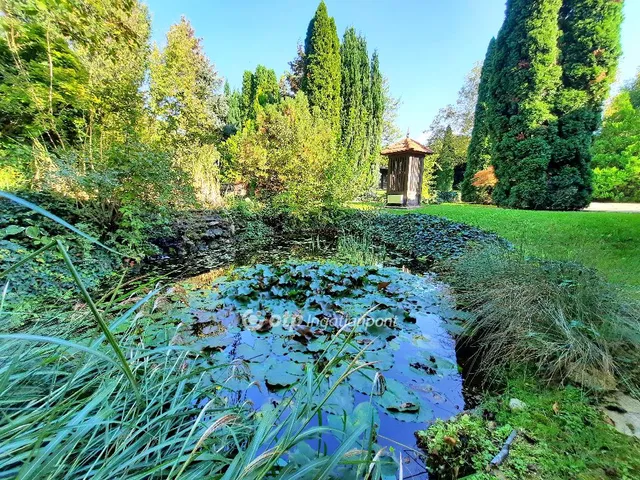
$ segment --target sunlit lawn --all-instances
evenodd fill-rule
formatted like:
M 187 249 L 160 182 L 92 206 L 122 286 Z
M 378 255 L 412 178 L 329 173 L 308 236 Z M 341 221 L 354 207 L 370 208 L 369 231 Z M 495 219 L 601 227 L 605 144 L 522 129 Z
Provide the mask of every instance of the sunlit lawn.
M 640 214 L 599 212 L 557 212 L 510 210 L 487 206 L 459 204 L 427 205 L 418 209 L 408 210 L 388 209 L 389 212 L 404 214 L 422 213 L 440 216 L 495 232 L 524 250 L 526 254 L 552 259 L 567 260 L 575 260 L 596 268 L 614 282 L 631 286 L 640 294 Z

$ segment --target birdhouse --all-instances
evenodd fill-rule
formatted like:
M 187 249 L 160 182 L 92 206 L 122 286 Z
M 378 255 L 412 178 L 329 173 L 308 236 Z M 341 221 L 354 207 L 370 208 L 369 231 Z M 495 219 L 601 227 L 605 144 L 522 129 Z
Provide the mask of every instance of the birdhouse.
M 386 205 L 392 207 L 420 207 L 425 156 L 433 154 L 433 150 L 408 137 L 383 149 L 380 153 L 388 157 L 387 199 Z

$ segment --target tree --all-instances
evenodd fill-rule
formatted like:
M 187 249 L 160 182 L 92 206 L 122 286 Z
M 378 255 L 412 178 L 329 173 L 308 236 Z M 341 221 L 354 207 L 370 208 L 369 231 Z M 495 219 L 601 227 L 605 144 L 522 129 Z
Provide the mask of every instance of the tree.
M 334 19 L 328 15 L 325 3 L 321 1 L 308 27 L 305 43 L 304 68 L 304 75 L 302 85 L 302 89 L 306 94 L 311 107 L 317 107 L 336 133 L 340 132 L 340 122 L 341 100 L 340 92 L 341 84 L 341 69 L 340 46 Z
M 402 100 L 393 96 L 391 92 L 389 82 L 387 77 L 383 77 L 382 84 L 382 91 L 384 103 L 382 126 L 381 143 L 384 146 L 389 145 L 397 141 L 401 138 L 402 134 L 396 123 L 399 109 Z
M 100 154 L 113 143 L 136 139 L 144 110 L 144 101 L 141 93 L 148 57 L 149 20 L 146 8 L 136 1 L 124 2 L 90 0 L 84 3 L 44 1 L 3 2 L 0 17 L 0 104 L 1 156 L 35 188 L 47 172 L 58 169 L 56 151 L 72 148 L 80 149 L 83 154 L 63 168 L 86 172 L 87 167 L 99 168 Z
M 594 187 L 594 198 L 601 200 L 628 201 L 636 202 L 640 200 L 640 105 L 634 105 L 633 98 L 638 95 L 640 84 L 632 83 L 614 98 L 606 113 L 600 134 L 596 137 L 593 147 Z
M 371 86 L 369 61 L 365 38 L 357 36 L 354 28 L 348 28 L 345 32 L 341 48 L 341 66 L 342 70 L 341 79 L 341 102 L 342 106 L 341 119 L 341 144 L 353 165 L 355 181 L 360 182 L 360 174 L 364 170 L 369 170 L 368 163 L 370 159 L 369 123 L 371 122 Z
M 380 70 L 378 52 L 374 51 L 371 62 L 371 108 L 370 121 L 368 125 L 370 149 L 370 153 L 377 161 L 381 145 L 382 132 L 384 121 L 385 99 L 383 84 L 383 77 Z
M 436 178 L 435 182 L 437 192 L 448 192 L 452 191 L 454 179 L 454 169 L 456 162 L 456 155 L 454 145 L 454 133 L 449 125 L 446 130 L 436 166 Z
M 557 98 L 556 111 L 558 118 L 558 138 L 553 144 L 553 157 L 548 169 L 549 185 L 547 208 L 556 209 L 579 209 L 588 205 L 592 193 L 591 150 L 594 132 L 599 128 L 602 114 L 602 107 L 614 79 L 621 50 L 620 43 L 620 28 L 622 20 L 622 2 L 607 0 L 564 0 L 560 13 L 560 26 L 562 33 L 560 40 L 562 75 L 562 87 Z
M 293 60 L 289 62 L 290 71 L 285 72 L 285 80 L 287 88 L 285 97 L 286 96 L 294 97 L 302 87 L 303 78 L 304 76 L 305 63 L 304 56 L 305 58 L 304 46 L 300 43 L 298 43 L 296 56 Z
M 225 82 L 224 91 L 224 95 L 227 106 L 227 115 L 224 130 L 225 137 L 228 137 L 234 134 L 241 129 L 242 125 L 241 94 L 236 90 L 232 91 L 228 82 Z
M 500 205 L 518 208 L 569 210 L 582 208 L 590 202 L 591 190 L 590 150 L 594 132 L 599 127 L 602 105 L 614 76 L 620 52 L 619 38 L 622 15 L 622 2 L 606 0 L 538 0 L 531 2 L 511 0 L 507 3 L 507 15 L 496 43 L 494 79 L 491 83 L 490 122 L 492 126 L 493 160 L 498 181 L 493 198 Z
M 154 116 L 154 140 L 165 145 L 173 155 L 176 165 L 188 171 L 201 201 L 216 202 L 219 198 L 219 180 L 218 176 L 220 156 L 214 145 L 221 139 L 224 120 L 227 114 L 223 95 L 217 94 L 222 82 L 213 65 L 204 53 L 201 40 L 195 36 L 195 31 L 184 17 L 169 29 L 166 46 L 162 51 L 156 46 L 153 51 L 150 74 L 150 84 L 151 106 Z
M 481 71 L 474 117 L 473 129 L 467 155 L 467 163 L 461 188 L 462 200 L 469 202 L 487 201 L 486 192 L 480 192 L 473 184 L 476 173 L 489 167 L 491 158 L 490 126 L 488 120 L 488 110 L 490 98 L 489 86 L 493 78 L 493 56 L 495 49 L 495 38 L 491 38 Z
M 262 65 L 258 65 L 254 73 L 248 71 L 244 71 L 241 95 L 241 107 L 243 123 L 249 120 L 255 120 L 262 109 L 268 105 L 280 102 L 280 87 L 274 70 L 269 69 Z
M 300 215 L 320 209 L 324 205 L 342 201 L 340 184 L 335 182 L 339 177 L 339 156 L 336 151 L 335 133 L 317 108 L 311 108 L 303 92 L 299 92 L 295 98 L 285 98 L 281 103 L 267 105 L 256 119 L 256 128 L 246 128 L 228 141 L 231 155 L 242 178 L 247 181 L 254 195 L 273 204 L 287 207 Z
M 547 180 L 548 171 L 553 155 L 552 142 L 557 138 L 558 130 L 554 101 L 561 84 L 562 69 L 558 62 L 559 55 L 558 44 L 559 35 L 558 22 L 561 0 L 508 0 L 505 20 L 497 38 L 495 48 L 495 73 L 491 82 L 490 123 L 492 130 L 493 153 L 492 158 L 498 183 L 493 193 L 493 199 L 498 205 L 515 208 L 547 208 L 551 203 Z

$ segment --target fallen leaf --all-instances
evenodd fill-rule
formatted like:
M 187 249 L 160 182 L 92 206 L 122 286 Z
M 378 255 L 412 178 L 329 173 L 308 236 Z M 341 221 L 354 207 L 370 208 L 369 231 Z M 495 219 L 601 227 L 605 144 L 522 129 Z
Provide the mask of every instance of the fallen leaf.
M 444 442 L 452 446 L 455 446 L 458 442 L 459 441 L 455 438 L 450 436 L 444 436 L 443 441 L 444 439 Z
M 556 415 L 559 414 L 559 405 L 557 401 L 555 402 L 554 403 L 552 409 Z

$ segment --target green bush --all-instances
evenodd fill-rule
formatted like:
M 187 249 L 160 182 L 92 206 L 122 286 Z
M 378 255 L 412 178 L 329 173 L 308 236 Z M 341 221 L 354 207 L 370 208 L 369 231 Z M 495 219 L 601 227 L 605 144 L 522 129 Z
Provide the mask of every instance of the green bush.
M 465 413 L 446 421 L 439 419 L 426 430 L 416 432 L 418 446 L 427 452 L 427 466 L 432 477 L 438 479 L 445 480 L 462 478 L 477 472 L 482 472 L 499 450 L 498 445 L 504 442 L 511 430 L 510 426 L 490 430 L 482 418 Z
M 473 314 L 464 334 L 480 347 L 480 368 L 492 372 L 511 365 L 532 364 L 543 379 L 562 381 L 569 378 L 595 388 L 611 388 L 615 383 L 614 377 L 623 378 L 640 358 L 640 305 L 635 301 L 626 299 L 616 287 L 608 283 L 594 271 L 577 263 L 539 260 L 524 257 L 519 253 L 490 248 L 473 251 L 453 260 L 446 275 L 456 292 L 458 302 Z
M 612 167 L 594 168 L 594 192 L 593 197 L 597 200 L 640 202 L 640 157 L 629 159 L 624 168 Z

